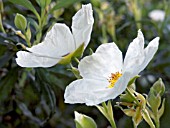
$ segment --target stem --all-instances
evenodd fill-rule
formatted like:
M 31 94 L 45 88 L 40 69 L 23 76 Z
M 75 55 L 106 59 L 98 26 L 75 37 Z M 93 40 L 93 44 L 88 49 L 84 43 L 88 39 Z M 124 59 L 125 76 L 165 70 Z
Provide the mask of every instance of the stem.
M 80 61 L 75 57 L 74 60 L 79 64 Z M 102 104 L 103 106 L 103 103 Z
M 130 98 L 134 98 L 133 99 L 136 103 L 138 106 L 140 104 L 138 100 L 136 98 L 130 91 L 127 87 L 126 89 L 127 93 L 132 97 Z
M 156 119 L 155 117 L 155 122 L 156 128 L 160 128 L 160 123 L 159 119 L 157 115 L 155 115 Z
M 113 116 L 109 116 L 111 115 L 107 112 L 109 111 L 108 108 L 108 107 L 104 101 L 102 104 L 102 105 L 105 110 L 105 111 L 107 115 L 106 117 L 110 123 L 112 127 L 112 128 L 116 128 L 116 124 L 114 120 L 114 117 Z
M 112 120 L 109 120 L 110 124 L 111 124 L 112 128 L 116 128 L 116 125 L 114 119 L 109 118 Z

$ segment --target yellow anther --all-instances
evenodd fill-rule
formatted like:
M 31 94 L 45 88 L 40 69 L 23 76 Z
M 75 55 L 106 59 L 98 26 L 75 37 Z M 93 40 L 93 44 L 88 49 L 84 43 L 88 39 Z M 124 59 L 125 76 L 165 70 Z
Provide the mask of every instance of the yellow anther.
M 122 75 L 122 73 L 118 72 L 114 73 L 111 73 L 111 75 L 108 80 L 110 84 L 108 87 L 109 88 L 115 87 L 114 86 L 117 81 Z

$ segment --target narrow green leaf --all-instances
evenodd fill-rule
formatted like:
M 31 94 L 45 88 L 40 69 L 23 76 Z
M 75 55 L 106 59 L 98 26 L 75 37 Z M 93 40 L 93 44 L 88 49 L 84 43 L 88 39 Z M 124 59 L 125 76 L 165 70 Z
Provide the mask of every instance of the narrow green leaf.
M 109 99 L 107 106 L 108 110 L 108 114 L 111 120 L 114 120 L 113 113 L 112 105 L 110 100 Z
M 29 22 L 28 24 L 26 32 L 26 35 L 29 41 L 30 41 L 31 37 L 31 33 L 30 24 Z
M 101 113 L 108 119 L 107 116 L 107 114 L 104 108 L 103 107 L 98 105 L 99 106 L 96 106 Z
M 50 114 L 47 116 L 50 116 L 55 112 L 56 108 L 56 100 L 54 92 L 52 88 L 48 83 L 47 81 L 44 81 L 44 77 L 41 77 L 44 75 L 40 72 L 38 71 L 41 71 L 37 69 L 36 72 L 36 80 L 39 84 L 41 89 L 42 94 L 46 100 L 47 104 L 48 103 L 50 110 Z M 45 78 L 48 79 L 48 78 L 49 77 Z
M 61 0 L 50 10 L 50 14 L 51 13 L 55 10 L 62 8 L 64 8 L 73 4 L 77 2 L 80 2 L 84 0 Z
M 16 53 L 8 51 L 4 54 L 4 55 L 0 57 L 0 68 L 4 66 L 14 55 Z
M 0 86 L 0 100 L 2 103 L 5 99 L 6 102 L 7 100 L 10 96 L 10 94 L 12 90 L 12 87 L 13 89 L 18 77 L 17 74 L 17 68 L 13 68 L 13 69 L 9 71 L 7 75 L 1 79 Z
M 3 26 L 2 21 L 1 12 L 0 15 L 0 30 L 1 32 L 6 33 Z
M 147 110 L 145 109 L 144 111 L 143 109 L 142 116 L 146 122 L 150 125 L 151 128 L 155 128 L 155 126 L 151 119 Z
M 159 109 L 158 114 L 159 118 L 163 115 L 165 108 L 165 99 L 164 97 L 161 108 Z

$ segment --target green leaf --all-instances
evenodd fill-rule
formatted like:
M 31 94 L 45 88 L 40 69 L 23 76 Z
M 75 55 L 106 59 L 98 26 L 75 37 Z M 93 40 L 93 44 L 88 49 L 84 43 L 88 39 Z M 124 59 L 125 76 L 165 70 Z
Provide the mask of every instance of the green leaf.
M 48 83 L 45 79 L 44 81 L 44 77 L 41 77 L 42 75 L 40 71 L 39 73 L 37 69 L 36 71 L 36 80 L 40 86 L 40 87 L 42 94 L 40 95 L 44 96 L 44 99 L 45 97 L 47 103 L 49 106 L 50 110 L 50 114 L 47 116 L 52 116 L 53 114 L 56 110 L 56 99 L 53 89 Z M 49 77 L 45 78 L 48 79 L 48 78 Z
M 16 84 L 18 76 L 17 72 L 18 74 L 17 69 L 18 68 L 14 68 L 10 70 L 6 76 L 1 79 L 0 86 L 0 100 L 1 102 L 6 101 L 7 101 L 7 99 L 11 97 L 10 94 L 11 93 L 13 88 L 14 88 L 15 82 Z
M 0 30 L 1 32 L 6 33 L 3 26 L 2 21 L 1 12 L 0 15 Z
M 36 1 L 41 8 L 44 8 L 51 3 L 51 0 L 36 0 Z
M 108 110 L 108 114 L 110 118 L 110 120 L 114 120 L 113 113 L 112 105 L 110 100 L 109 99 L 107 106 Z
M 77 2 L 80 2 L 84 0 L 61 0 L 50 10 L 50 14 L 51 13 L 55 10 L 62 8 L 64 8 L 73 4 Z
M 14 55 L 16 53 L 8 51 L 4 54 L 4 55 L 0 57 L 0 68 L 4 66 Z
M 142 116 L 141 111 L 139 106 L 138 108 L 137 106 L 136 111 L 133 117 L 132 118 L 133 122 L 135 125 L 136 126 L 140 125 L 139 124 L 142 120 Z
M 165 86 L 161 78 L 159 78 L 158 81 L 157 80 L 151 88 L 150 91 L 154 92 L 155 95 L 159 94 L 161 96 L 164 94 L 165 90 Z
M 107 114 L 104 108 L 104 107 L 97 105 L 99 106 L 96 106 L 101 113 L 108 119 Z
M 142 116 L 146 122 L 150 125 L 151 128 L 155 128 L 155 126 L 151 119 L 147 110 L 145 109 L 143 110 L 142 111 Z
M 37 17 L 37 18 L 41 18 L 40 17 L 38 13 L 32 4 L 29 0 L 8 0 L 14 4 L 22 5 L 23 6 L 33 12 Z
M 25 30 L 27 26 L 27 22 L 26 18 L 22 15 L 17 13 L 15 17 L 15 18 L 14 22 L 16 27 L 21 30 L 24 31 L 25 31 Z
M 124 102 L 129 102 L 130 103 L 134 101 L 134 99 L 127 93 L 123 94 L 122 94 L 119 96 L 121 101 Z
M 162 105 L 158 112 L 158 115 L 159 119 L 163 114 L 165 109 L 165 99 L 164 97 L 162 104 Z
M 77 49 L 73 52 L 63 57 L 63 59 L 58 63 L 61 64 L 69 64 L 70 63 L 72 58 L 76 57 L 80 57 L 82 54 L 84 50 L 84 43 L 81 45 L 80 45 L 78 49 Z
M 70 62 L 71 68 L 72 69 L 67 69 L 70 71 L 74 74 L 77 79 L 81 79 L 82 78 L 78 69 L 72 66 L 72 64 Z
M 55 74 L 48 72 L 48 70 L 43 68 L 39 68 L 37 69 L 36 70 L 36 75 L 38 75 L 40 80 L 44 82 L 45 83 L 50 84 L 48 85 L 59 87 L 63 90 L 65 87 L 63 86 L 62 79 L 59 79 Z
M 128 83 L 128 86 L 132 85 L 136 80 L 136 79 L 140 77 L 141 76 L 137 75 L 131 79 Z
M 28 24 L 26 32 L 26 35 L 29 41 L 30 41 L 31 37 L 31 33 L 30 24 L 29 22 Z
M 161 98 L 158 94 L 156 97 L 153 93 L 149 93 L 148 98 L 148 102 L 154 114 L 157 114 L 158 109 L 161 103 Z

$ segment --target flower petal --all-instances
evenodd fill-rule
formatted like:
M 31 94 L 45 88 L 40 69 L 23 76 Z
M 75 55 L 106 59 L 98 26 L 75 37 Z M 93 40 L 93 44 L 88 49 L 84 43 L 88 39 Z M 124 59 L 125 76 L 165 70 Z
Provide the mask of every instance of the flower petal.
M 126 55 L 124 61 L 123 72 L 126 71 L 131 72 L 135 72 L 136 68 L 143 63 L 145 58 L 144 55 L 144 38 L 142 33 L 139 29 L 137 38 L 134 39 L 132 43 L 131 42 L 126 53 Z M 135 75 L 137 75 L 136 73 Z
M 86 4 L 88 5 L 82 5 L 82 9 L 81 9 L 76 13 L 72 19 L 73 20 L 72 23 L 72 30 L 73 34 L 76 44 L 76 48 L 77 48 L 83 43 L 85 43 L 85 49 L 88 44 L 89 43 L 92 30 L 93 22 L 94 24 L 93 12 L 91 4 Z
M 59 62 L 60 60 L 60 58 L 56 59 L 58 58 L 52 58 L 40 56 L 36 56 L 35 54 L 29 52 L 23 51 L 19 51 L 18 53 L 17 51 L 17 56 L 16 61 L 19 66 L 24 67 L 49 67 L 53 66 Z
M 69 53 L 70 53 L 76 49 L 75 46 L 73 37 L 71 32 L 68 27 L 64 24 L 58 23 L 57 22 L 47 34 L 43 42 L 30 48 L 27 48 L 27 50 L 38 55 L 43 56 L 57 58 L 65 55 Z
M 125 73 L 116 84 L 113 88 L 107 88 L 109 84 L 107 80 L 103 81 L 99 80 L 85 79 L 77 80 L 73 82 L 68 86 L 66 88 L 64 96 L 65 100 L 65 103 L 72 103 L 70 104 L 79 103 L 85 103 L 86 105 L 90 105 L 90 106 L 99 104 L 110 99 L 114 99 L 115 98 L 119 95 L 125 90 L 129 80 L 130 80 L 128 73 L 127 74 Z
M 156 38 L 152 40 L 149 44 L 144 50 L 144 54 L 145 58 L 144 61 L 138 70 L 138 74 L 139 73 L 143 70 L 144 70 L 144 69 L 148 64 L 151 60 L 158 49 L 159 41 L 159 37 L 156 37 Z
M 101 103 L 100 100 L 97 99 L 101 97 L 95 94 L 97 93 L 93 93 L 97 90 L 103 88 L 103 89 L 106 88 L 109 83 L 106 81 L 108 80 L 104 81 L 88 79 L 80 79 L 82 80 L 77 80 L 72 82 L 71 84 L 67 86 L 65 92 L 64 97 L 65 99 L 65 103 L 72 103 L 70 104 L 79 103 L 84 103 L 92 105 Z M 103 93 L 103 95 L 107 95 L 107 91 L 106 93 Z
M 121 71 L 122 67 L 122 54 L 118 47 L 117 47 L 115 43 L 106 43 L 108 44 L 103 44 L 98 47 L 96 51 L 96 52 L 89 56 L 84 57 L 80 62 L 78 68 L 80 72 L 80 74 L 83 78 L 98 79 L 104 79 L 104 80 L 108 78 L 111 74 L 112 73 L 114 73 L 118 71 Z

